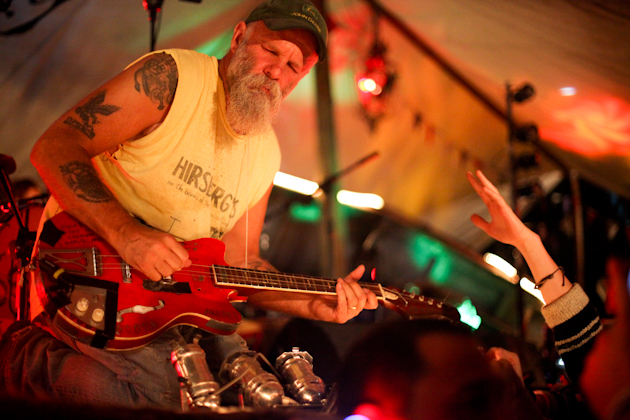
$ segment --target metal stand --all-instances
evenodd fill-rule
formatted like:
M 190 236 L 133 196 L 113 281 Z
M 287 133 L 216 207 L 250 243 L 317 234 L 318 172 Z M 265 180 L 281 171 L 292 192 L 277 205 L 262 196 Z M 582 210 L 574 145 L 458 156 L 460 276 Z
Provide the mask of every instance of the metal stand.
M 35 238 L 34 232 L 30 232 L 23 219 L 20 213 L 13 195 L 8 173 L 15 171 L 15 163 L 11 158 L 12 166 L 7 169 L 6 165 L 0 165 L 0 170 L 1 174 L 0 181 L 8 199 L 13 215 L 15 216 L 19 226 L 18 235 L 15 244 L 15 254 L 19 263 L 18 270 L 20 280 L 17 283 L 16 304 L 17 313 L 16 317 L 18 321 L 28 319 L 29 299 L 29 280 L 25 273 L 26 268 L 29 266 Z M 9 159 L 8 156 L 3 155 L 3 161 Z
M 512 111 L 512 103 L 515 102 L 519 103 L 524 101 L 531 97 L 534 93 L 532 85 L 526 84 L 515 92 L 511 88 L 509 82 L 506 82 L 506 121 L 508 130 L 508 148 L 510 167 L 511 206 L 516 215 L 520 217 L 518 213 L 517 204 L 518 191 L 517 186 L 517 178 L 516 174 L 517 170 L 517 159 L 515 155 L 514 146 L 515 132 Z M 525 337 L 527 332 L 524 317 L 524 292 L 518 284 L 516 288 L 517 312 L 517 317 L 519 324 L 521 337 Z M 518 253 L 515 263 L 517 271 L 521 272 L 524 265 L 523 257 Z
M 157 15 L 161 10 L 163 0 L 145 0 L 143 3 L 145 9 L 149 12 L 150 32 L 150 52 L 155 51 L 155 45 L 157 37 L 156 30 L 155 30 Z

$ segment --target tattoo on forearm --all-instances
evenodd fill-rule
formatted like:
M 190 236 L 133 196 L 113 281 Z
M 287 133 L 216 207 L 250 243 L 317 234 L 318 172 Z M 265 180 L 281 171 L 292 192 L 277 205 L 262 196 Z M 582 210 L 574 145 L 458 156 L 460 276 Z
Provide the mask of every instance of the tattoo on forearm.
M 100 203 L 112 201 L 113 196 L 100 180 L 95 170 L 91 165 L 78 161 L 72 161 L 60 166 L 61 173 L 68 187 L 73 190 L 76 196 L 86 201 L 94 203 Z
M 178 80 L 178 75 L 176 63 L 172 57 L 165 53 L 161 53 L 155 55 L 146 62 L 143 67 L 134 74 L 135 88 L 138 92 L 142 92 L 150 98 L 152 102 L 158 103 L 158 110 L 164 109 L 165 103 L 168 105 L 172 104 Z
M 93 125 L 100 122 L 97 117 L 97 114 L 108 116 L 122 108 L 115 105 L 108 105 L 103 103 L 106 95 L 106 89 L 98 92 L 83 105 L 76 108 L 75 111 L 81 120 L 81 122 L 72 117 L 67 117 L 64 123 L 78 130 L 90 139 L 94 139 L 95 134 Z

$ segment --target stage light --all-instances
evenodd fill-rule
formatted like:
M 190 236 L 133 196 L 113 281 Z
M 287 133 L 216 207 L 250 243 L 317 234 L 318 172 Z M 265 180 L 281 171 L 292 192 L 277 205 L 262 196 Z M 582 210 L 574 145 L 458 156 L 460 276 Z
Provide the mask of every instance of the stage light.
M 483 258 L 486 263 L 496 268 L 505 274 L 509 278 L 512 283 L 516 284 L 518 281 L 517 277 L 516 279 L 517 271 L 512 265 L 502 258 L 495 254 L 491 253 L 486 253 Z
M 275 176 L 273 181 L 274 185 L 305 195 L 311 195 L 316 192 L 319 188 L 319 186 L 316 182 L 310 181 L 281 172 L 277 172 Z
M 354 414 L 345 418 L 344 420 L 373 420 L 361 414 Z
M 378 37 L 378 32 L 374 37 L 375 39 L 371 49 L 367 56 L 361 69 L 356 73 L 355 78 L 358 88 L 358 95 L 364 114 L 370 125 L 370 130 L 374 129 L 377 121 L 387 112 L 387 108 L 389 96 L 396 78 L 396 73 L 393 67 L 388 61 L 386 57 L 386 48 L 381 42 Z
M 363 92 L 367 93 L 371 93 L 375 90 L 377 86 L 375 81 L 373 79 L 364 77 L 360 79 L 359 78 L 358 85 L 359 89 Z
M 535 284 L 528 279 L 526 278 L 521 278 L 520 283 L 519 283 L 521 288 L 528 293 L 535 297 L 539 300 L 544 304 L 546 304 L 545 300 L 544 299 L 540 290 L 534 288 Z
M 538 141 L 539 139 L 538 127 L 534 124 L 529 124 L 520 127 L 516 129 L 514 136 L 517 141 L 525 143 L 533 143 Z
M 572 87 L 564 87 L 559 89 L 561 96 L 573 96 L 575 95 L 577 91 L 576 88 Z
M 540 159 L 538 155 L 534 153 L 530 153 L 528 154 L 524 154 L 515 158 L 514 161 L 514 169 L 528 169 L 538 167 L 540 163 Z
M 301 203 L 297 201 L 295 201 L 290 204 L 289 209 L 289 214 L 292 219 L 304 223 L 316 223 L 320 221 L 322 216 L 322 211 L 321 206 L 318 202 L 314 201 L 306 204 Z
M 386 420 L 387 418 L 382 414 L 380 409 L 377 405 L 370 403 L 363 403 L 358 406 L 354 409 L 354 413 L 350 416 L 347 417 L 343 420 Z
M 468 325 L 474 329 L 478 329 L 482 321 L 481 317 L 478 316 L 477 312 L 475 307 L 469 299 L 466 299 L 461 305 L 456 308 L 460 314 L 460 321 Z
M 384 200 L 380 196 L 373 194 L 352 192 L 346 190 L 342 190 L 337 193 L 337 199 L 339 203 L 350 206 L 360 208 L 371 208 L 376 210 L 381 209 L 384 205 Z
M 528 83 L 526 83 L 512 93 L 512 100 L 515 102 L 520 103 L 525 101 L 530 98 L 534 95 L 535 91 L 532 85 Z
M 386 75 L 378 74 L 372 74 L 364 77 L 360 77 L 356 84 L 361 92 L 366 94 L 370 94 L 374 96 L 380 95 L 383 91 L 383 86 L 387 79 Z

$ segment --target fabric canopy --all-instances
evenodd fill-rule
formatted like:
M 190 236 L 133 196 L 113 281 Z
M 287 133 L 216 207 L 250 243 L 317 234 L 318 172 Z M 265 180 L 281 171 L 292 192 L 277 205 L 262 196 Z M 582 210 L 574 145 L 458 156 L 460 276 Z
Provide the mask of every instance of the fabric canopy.
M 585 178 L 623 196 L 630 198 L 630 7 L 626 2 L 564 0 L 515 2 L 507 0 L 382 0 L 378 4 L 399 22 L 377 14 L 365 1 L 329 0 L 325 3 L 331 18 L 330 59 L 338 167 L 343 168 L 377 150 L 379 158 L 341 178 L 341 187 L 353 191 L 375 193 L 383 197 L 387 208 L 414 221 L 420 221 L 479 250 L 487 240 L 468 220 L 471 213 L 482 207 L 465 180 L 465 171 L 481 168 L 495 183 L 508 185 L 510 174 L 506 119 L 506 83 L 515 88 L 528 81 L 537 93 L 527 102 L 512 104 L 515 124 L 535 123 L 539 128 L 540 144 L 516 144 L 517 154 L 537 150 L 543 158 L 539 167 L 518 171 L 519 180 L 534 177 L 559 178 L 555 170 L 574 169 Z M 59 115 L 149 49 L 149 23 L 141 1 L 112 0 L 105 2 L 64 1 L 12 2 L 13 17 L 0 16 L 0 31 L 4 34 L 59 4 L 27 31 L 0 37 L 0 90 L 4 104 L 0 113 L 0 152 L 14 157 L 18 168 L 13 178 L 38 177 L 28 158 L 35 141 Z M 156 48 L 191 48 L 220 56 L 226 51 L 232 27 L 257 4 L 257 0 L 217 0 L 198 3 L 166 0 L 158 19 Z M 281 171 L 318 182 L 330 175 L 323 170 L 318 147 L 315 79 L 311 74 L 287 99 L 275 125 L 284 155 Z M 383 97 L 379 117 L 368 119 L 359 99 L 355 76 L 366 70 L 364 66 L 377 36 L 381 44 L 393 84 Z M 562 96 L 559 88 L 575 87 L 574 96 Z M 400 23 L 416 38 L 416 42 L 401 30 Z M 455 69 L 465 84 L 444 68 Z M 418 48 L 418 39 L 429 49 Z

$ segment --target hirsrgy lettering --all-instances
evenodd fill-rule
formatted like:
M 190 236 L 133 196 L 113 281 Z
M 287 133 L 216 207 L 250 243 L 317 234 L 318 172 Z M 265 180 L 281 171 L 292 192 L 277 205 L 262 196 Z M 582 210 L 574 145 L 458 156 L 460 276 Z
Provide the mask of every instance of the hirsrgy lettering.
M 213 183 L 213 177 L 211 173 L 203 170 L 201 166 L 189 160 L 182 156 L 171 174 L 175 177 L 194 188 L 208 197 L 211 204 L 225 214 L 231 209 L 228 217 L 233 218 L 236 213 L 236 206 L 240 201 L 234 195 L 227 193 L 225 189 Z M 176 188 L 180 191 L 184 191 L 186 195 L 196 199 L 201 202 L 204 202 L 197 195 L 181 188 Z

